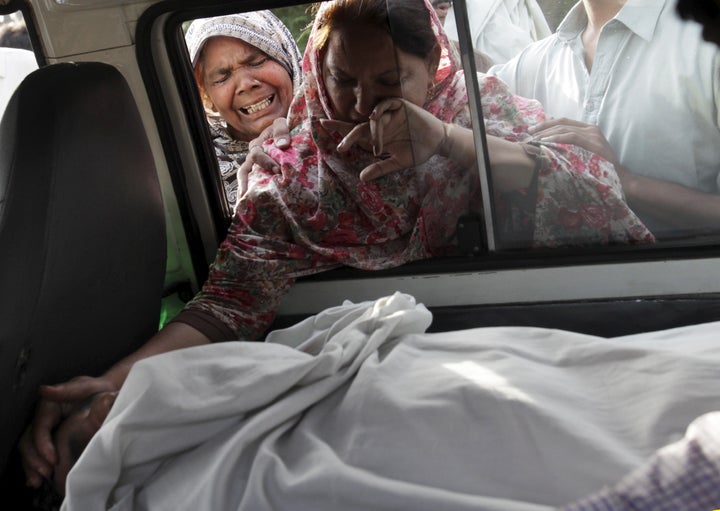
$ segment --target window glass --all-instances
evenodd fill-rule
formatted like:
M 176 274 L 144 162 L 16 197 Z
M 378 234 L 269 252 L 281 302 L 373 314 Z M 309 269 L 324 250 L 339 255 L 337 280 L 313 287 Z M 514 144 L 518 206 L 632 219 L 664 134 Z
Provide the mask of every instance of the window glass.
M 308 236 L 323 246 L 376 245 L 399 236 L 436 256 L 493 251 L 574 247 L 582 250 L 631 245 L 641 249 L 665 243 L 697 244 L 715 240 L 720 211 L 715 202 L 720 172 L 720 151 L 717 109 L 717 47 L 703 41 L 698 27 L 676 17 L 672 2 L 626 2 L 607 21 L 590 48 L 579 39 L 587 22 L 584 4 L 569 0 L 479 1 L 456 2 L 434 1 L 429 30 L 444 51 L 434 57 L 432 45 L 424 49 L 422 26 L 404 17 L 390 15 L 391 35 L 398 52 L 387 57 L 376 40 L 385 36 L 361 25 L 345 29 L 350 42 L 335 56 L 332 32 L 324 34 L 316 68 L 306 69 L 305 101 L 291 99 L 301 89 L 289 63 L 266 43 L 258 54 L 245 42 L 225 40 L 226 48 L 203 42 L 200 55 L 213 57 L 212 69 L 197 64 L 197 48 L 189 47 L 206 112 L 228 203 L 234 207 L 238 194 L 237 170 L 250 151 L 252 135 L 289 111 L 296 148 L 284 154 L 285 179 L 306 179 L 294 199 L 302 204 L 303 229 L 322 231 Z M 330 149 L 316 146 L 319 137 L 339 143 L 351 130 L 341 123 L 366 121 L 371 109 L 391 97 L 405 99 L 382 111 L 390 147 L 372 147 L 370 128 L 361 128 L 352 136 L 349 168 L 326 156 Z M 273 10 L 304 54 L 316 3 Z M 468 62 L 460 36 L 466 29 L 461 18 L 467 18 L 467 40 L 477 76 L 464 76 Z M 374 180 L 357 182 L 357 174 L 366 166 L 389 174 Z M 409 149 L 387 132 L 403 127 L 414 144 Z M 240 101 L 237 83 L 247 79 L 255 93 Z M 273 179 L 269 171 L 250 173 L 249 186 Z M 226 55 L 240 46 L 245 53 L 231 63 Z M 395 108 L 406 108 L 405 125 L 398 124 Z M 323 189 L 311 198 L 326 202 L 309 204 L 305 191 Z M 339 121 L 329 127 L 315 121 L 324 117 Z M 336 178 L 345 172 L 355 175 L 353 183 Z M 266 146 L 262 151 L 278 158 L 282 154 Z M 456 11 L 466 5 L 466 16 Z
M 673 1 L 644 2 L 632 0 L 618 3 L 613 10 L 593 13 L 598 25 L 588 25 L 587 10 L 603 2 L 566 2 L 537 0 L 484 2 L 480 0 L 466 0 L 472 49 L 492 62 L 486 73 L 502 80 L 513 94 L 540 102 L 547 124 L 539 124 L 533 132 L 537 148 L 545 150 L 551 142 L 571 143 L 604 157 L 604 161 L 587 168 L 599 188 L 585 190 L 574 199 L 560 183 L 546 181 L 544 172 L 537 173 L 534 228 L 536 237 L 548 228 L 557 232 L 587 228 L 588 242 L 601 229 L 610 229 L 605 217 L 625 216 L 620 201 L 647 227 L 655 243 L 707 243 L 716 240 L 720 218 L 717 200 L 720 159 L 718 108 L 718 47 L 703 40 L 699 25 L 678 18 Z M 559 213 L 551 225 L 539 225 L 538 207 L 556 208 Z M 453 14 L 461 2 L 456 2 L 445 20 L 449 35 L 458 37 Z M 617 200 L 605 198 L 604 208 L 591 195 L 610 193 L 608 189 L 618 189 Z M 491 182 L 497 189 L 505 177 L 501 169 L 491 167 Z M 501 216 L 508 201 L 496 201 L 494 211 Z M 573 162 L 579 154 L 566 153 Z
M 10 14 L 0 15 L 0 115 L 1 117 L 11 96 L 19 84 L 28 73 L 37 68 L 37 62 L 33 52 L 29 34 L 22 15 L 19 11 Z

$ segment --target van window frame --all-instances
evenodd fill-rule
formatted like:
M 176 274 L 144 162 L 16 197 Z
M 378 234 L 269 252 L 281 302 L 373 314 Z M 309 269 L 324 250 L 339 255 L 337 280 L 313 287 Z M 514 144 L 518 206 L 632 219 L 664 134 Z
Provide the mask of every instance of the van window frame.
M 137 45 L 138 59 L 161 135 L 186 230 L 198 281 L 203 281 L 207 275 L 207 263 L 201 249 L 195 246 L 202 237 L 193 218 L 187 191 L 180 170 L 183 164 L 176 147 L 166 107 L 163 103 L 150 44 L 154 23 L 162 16 L 166 16 L 163 35 L 179 92 L 186 100 L 185 114 L 196 141 L 195 148 L 199 165 L 204 168 L 203 177 L 213 209 L 216 235 L 222 240 L 229 225 L 230 219 L 217 169 L 217 164 L 181 29 L 182 23 L 197 18 L 230 13 L 304 5 L 312 3 L 300 0 L 240 1 L 210 0 L 201 6 L 186 0 L 169 0 L 153 5 L 142 14 L 137 25 Z M 703 239 L 668 241 L 651 245 L 600 245 L 543 249 L 502 249 L 495 246 L 493 216 L 491 211 L 485 218 L 481 234 L 485 243 L 479 253 L 413 262 L 397 268 L 373 272 L 347 268 L 341 268 L 305 277 L 301 280 L 322 281 L 340 279 L 363 279 L 393 275 L 449 274 L 465 272 L 496 271 L 509 269 L 554 267 L 650 261 L 697 259 L 720 256 L 720 244 L 717 239 L 709 243 Z M 485 169 L 489 168 L 477 80 L 474 72 L 469 72 L 468 87 L 476 146 Z M 455 0 L 454 5 L 458 19 L 462 63 L 466 70 L 475 70 L 469 31 L 465 0 Z M 489 173 L 485 172 L 482 176 L 484 198 L 492 193 Z M 492 201 L 485 201 L 487 209 Z
M 24 20 L 29 34 L 33 52 L 37 61 L 38 67 L 42 67 L 48 64 L 43 51 L 40 38 L 35 26 L 31 8 L 22 0 L 10 0 L 6 5 L 0 5 L 0 15 L 9 15 L 18 12 L 21 14 Z

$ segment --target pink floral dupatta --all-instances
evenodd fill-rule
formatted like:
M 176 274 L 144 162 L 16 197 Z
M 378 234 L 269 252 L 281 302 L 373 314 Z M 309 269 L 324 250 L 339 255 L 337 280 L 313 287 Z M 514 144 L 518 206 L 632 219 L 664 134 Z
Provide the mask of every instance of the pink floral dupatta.
M 340 134 L 325 131 L 319 120 L 334 118 L 324 86 L 321 55 L 313 50 L 317 23 L 310 36 L 303 62 L 304 88 L 291 107 L 289 119 L 293 135 L 291 150 L 280 151 L 267 144 L 267 150 L 282 167 L 282 178 L 255 176 L 252 190 L 243 208 L 251 201 L 256 212 L 261 199 L 258 187 L 267 189 L 272 195 L 270 202 L 275 207 L 282 201 L 284 215 L 292 215 L 294 241 L 313 252 L 345 265 L 371 270 L 397 266 L 406 262 L 452 251 L 452 239 L 457 219 L 463 213 L 480 208 L 477 173 L 459 168 L 447 159 L 434 157 L 422 165 L 402 171 L 369 183 L 362 183 L 359 178 L 360 171 L 375 160 L 372 154 L 357 148 L 342 156 L 335 149 L 340 139 Z M 433 90 L 424 107 L 442 120 L 470 127 L 466 91 L 455 61 L 444 50 Z M 438 33 L 444 48 L 448 47 L 444 33 Z M 316 19 L 322 18 L 322 7 Z
M 261 171 L 250 174 L 249 190 L 240 201 L 228 235 L 221 246 L 204 287 L 187 308 L 219 320 L 242 339 L 256 339 L 271 322 L 280 300 L 295 278 L 341 265 L 371 270 L 394 267 L 412 261 L 455 252 L 456 221 L 463 214 L 481 211 L 478 170 L 460 168 L 448 159 L 435 155 L 423 164 L 367 183 L 359 181 L 359 172 L 374 160 L 373 155 L 356 147 L 342 156 L 335 149 L 341 136 L 326 131 L 318 121 L 333 118 L 323 84 L 320 55 L 312 48 L 317 25 L 312 31 L 302 63 L 305 82 L 291 106 L 292 148 L 283 152 L 266 143 L 266 150 L 281 166 L 281 175 Z M 529 221 L 503 221 L 511 231 L 517 223 L 530 228 L 526 246 L 552 246 L 570 243 L 623 243 L 652 240 L 652 236 L 626 206 L 612 164 L 575 146 L 533 145 L 538 165 L 535 191 L 526 191 L 531 207 L 523 213 Z M 530 140 L 527 127 L 545 118 L 541 104 L 511 95 L 503 83 L 493 77 L 481 78 L 481 93 L 487 133 L 520 142 Z M 467 127 L 471 126 L 464 77 L 433 9 L 425 2 L 443 52 L 434 85 L 424 107 L 443 121 Z M 563 210 L 571 210 L 585 220 L 563 225 Z

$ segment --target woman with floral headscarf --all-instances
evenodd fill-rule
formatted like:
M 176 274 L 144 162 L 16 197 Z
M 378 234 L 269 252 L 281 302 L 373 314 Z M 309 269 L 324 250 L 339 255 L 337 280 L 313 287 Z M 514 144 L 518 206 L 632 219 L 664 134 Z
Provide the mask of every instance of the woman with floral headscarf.
M 185 36 L 197 83 L 204 105 L 228 203 L 234 207 L 237 195 L 237 170 L 247 156 L 250 142 L 275 120 L 286 116 L 294 93 L 301 81 L 300 54 L 292 35 L 283 23 L 269 10 L 193 20 Z
M 256 339 L 270 323 L 280 299 L 296 277 L 343 265 L 370 270 L 390 268 L 411 261 L 455 252 L 454 236 L 457 219 L 465 213 L 481 211 L 479 185 L 464 77 L 431 6 L 422 0 L 337 0 L 325 3 L 318 12 L 303 61 L 303 95 L 296 98 L 289 115 L 293 147 L 284 151 L 265 146 L 281 167 L 281 173 L 251 172 L 248 192 L 241 197 L 227 237 L 220 248 L 204 288 L 175 320 L 197 326 L 213 339 Z M 522 196 L 526 201 L 500 201 L 501 238 L 510 243 L 537 246 L 646 242 L 654 238 L 623 201 L 622 188 L 610 162 L 575 146 L 532 142 L 527 128 L 545 117 L 540 103 L 512 96 L 501 81 L 488 76 L 480 81 L 494 188 L 499 197 Z

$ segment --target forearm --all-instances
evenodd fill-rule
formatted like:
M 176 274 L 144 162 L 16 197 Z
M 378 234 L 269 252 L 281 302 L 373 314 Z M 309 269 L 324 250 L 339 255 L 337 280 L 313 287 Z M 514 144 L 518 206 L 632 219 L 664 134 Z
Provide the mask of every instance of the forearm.
M 187 324 L 177 322 L 169 324 L 155 335 L 140 348 L 111 367 L 103 376 L 111 382 L 119 390 L 124 382 L 130 370 L 135 362 L 154 355 L 168 352 L 183 348 L 207 344 L 211 341 L 200 332 Z
M 523 145 L 516 142 L 512 142 L 499 137 L 488 135 L 487 137 L 489 158 L 492 181 L 495 189 L 500 192 L 505 192 L 529 188 L 532 181 L 536 166 L 536 159 L 528 153 Z
M 477 163 L 477 158 L 472 130 L 452 123 L 443 123 L 443 139 L 438 151 L 440 155 L 450 159 L 462 167 L 467 168 L 473 167 Z
M 626 197 L 630 206 L 641 214 L 645 213 L 670 226 L 678 227 L 715 228 L 720 227 L 720 195 L 707 193 L 691 189 L 678 184 L 632 174 L 621 168 L 619 172 Z
M 503 192 L 527 188 L 532 181 L 536 165 L 535 159 L 524 149 L 523 145 L 495 136 L 487 135 L 488 151 L 494 187 L 499 191 Z M 449 158 L 464 167 L 470 167 L 476 165 L 477 159 L 472 130 L 448 123 L 444 123 L 444 138 L 439 151 L 441 155 Z

